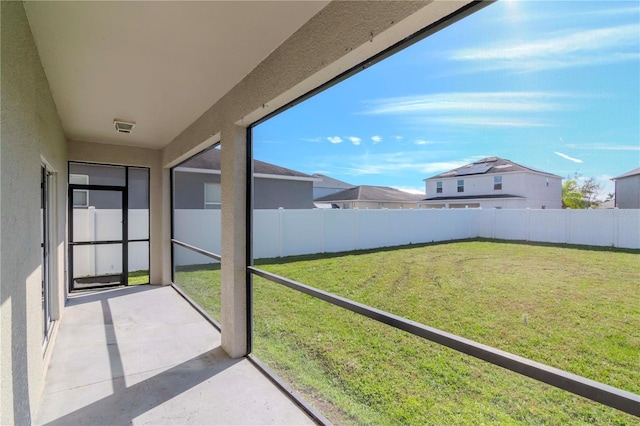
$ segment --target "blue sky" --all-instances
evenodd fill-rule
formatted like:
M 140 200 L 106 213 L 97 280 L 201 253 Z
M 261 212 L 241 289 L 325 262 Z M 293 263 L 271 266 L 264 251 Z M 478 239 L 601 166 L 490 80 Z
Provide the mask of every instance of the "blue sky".
M 491 5 L 256 127 L 254 131 L 254 158 L 308 173 L 322 173 L 353 184 L 384 185 L 406 190 L 424 191 L 423 179 L 488 156 L 497 156 L 565 177 L 576 172 L 596 179 L 603 185 L 602 196 L 614 191 L 610 178 L 640 167 L 640 3 L 616 1 L 503 1 Z

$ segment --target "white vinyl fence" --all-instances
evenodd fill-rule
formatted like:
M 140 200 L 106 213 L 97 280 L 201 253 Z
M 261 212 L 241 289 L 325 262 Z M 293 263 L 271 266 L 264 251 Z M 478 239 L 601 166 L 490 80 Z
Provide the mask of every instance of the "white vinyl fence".
M 554 210 L 460 209 L 365 210 L 281 210 L 255 210 L 254 215 L 254 258 L 270 258 L 294 255 L 346 251 L 481 237 L 495 239 L 588 245 L 640 249 L 640 210 Z M 220 210 L 181 210 L 174 213 L 175 238 L 179 240 L 215 253 L 221 254 Z M 116 240 L 121 238 L 119 210 L 75 209 L 74 214 L 75 240 Z M 74 276 L 97 275 L 120 272 L 121 259 L 121 246 L 100 245 L 96 246 L 75 246 L 74 251 Z M 143 239 L 148 237 L 148 210 L 129 210 L 129 239 Z M 129 254 L 129 271 L 148 270 L 148 243 L 130 243 Z M 211 263 L 211 259 L 177 246 L 174 251 L 176 265 Z
M 640 245 L 640 210 L 577 210 L 435 209 L 395 210 L 255 210 L 254 217 L 253 249 L 255 258 L 269 258 L 293 255 L 368 249 L 408 244 L 435 242 L 481 237 L 495 239 L 575 244 L 639 249 Z M 175 210 L 175 239 L 219 254 L 221 242 L 219 210 Z M 205 263 L 202 256 L 183 249 L 175 252 L 177 265 Z
M 73 209 L 74 241 L 95 241 L 118 240 L 122 239 L 122 214 L 120 209 L 97 209 L 90 207 L 86 209 Z M 74 277 L 122 273 L 122 244 L 109 244 L 107 245 L 73 246 Z M 129 223 L 128 230 L 130 239 L 149 239 L 149 210 L 130 209 L 128 216 Z M 129 244 L 129 271 L 149 270 L 149 242 L 135 242 Z

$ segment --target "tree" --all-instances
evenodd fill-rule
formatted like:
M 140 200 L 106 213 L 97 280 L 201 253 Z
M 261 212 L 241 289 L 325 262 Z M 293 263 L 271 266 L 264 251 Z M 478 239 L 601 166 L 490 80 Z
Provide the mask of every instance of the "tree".
M 569 176 L 563 184 L 562 189 L 562 199 L 564 208 L 578 209 L 595 208 L 598 206 L 598 202 L 597 197 L 602 186 L 596 182 L 595 177 L 585 178 L 583 176 L 576 172 L 573 177 Z
M 565 181 L 562 186 L 562 198 L 563 208 L 579 209 L 584 208 L 583 200 L 583 196 L 581 192 L 577 182 L 571 179 Z
M 601 188 L 600 184 L 597 183 L 595 179 L 592 176 L 591 178 L 585 179 L 580 186 L 580 192 L 582 193 L 585 206 L 584 208 L 594 207 L 598 207 L 598 202 L 596 198 Z

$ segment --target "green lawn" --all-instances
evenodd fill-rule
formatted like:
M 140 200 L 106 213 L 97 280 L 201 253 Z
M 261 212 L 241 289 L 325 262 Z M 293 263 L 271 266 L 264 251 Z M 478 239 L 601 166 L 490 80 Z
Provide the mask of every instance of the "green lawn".
M 133 271 L 128 273 L 128 285 L 150 284 L 149 283 L 149 271 L 147 270 L 141 270 L 137 271 Z
M 404 317 L 636 393 L 640 393 L 640 269 L 640 252 L 480 241 L 471 241 L 332 255 L 295 257 L 262 262 L 260 268 Z M 254 284 L 254 353 L 336 423 L 413 424 L 505 423 L 550 424 L 632 424 L 638 419 L 428 342 L 256 277 Z M 198 271 L 193 268 L 176 274 L 176 282 L 215 317 L 219 319 L 219 270 Z

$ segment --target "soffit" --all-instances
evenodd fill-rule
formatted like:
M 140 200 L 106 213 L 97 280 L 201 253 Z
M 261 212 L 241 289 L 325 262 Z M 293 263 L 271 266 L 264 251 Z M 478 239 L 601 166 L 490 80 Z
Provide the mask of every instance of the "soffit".
M 67 139 L 155 148 L 163 147 L 223 96 L 284 41 L 326 5 L 328 1 L 273 1 L 151 2 L 94 2 L 28 1 L 25 7 L 32 31 Z M 137 124 L 130 135 L 116 133 L 113 124 L 115 118 L 133 121 Z

